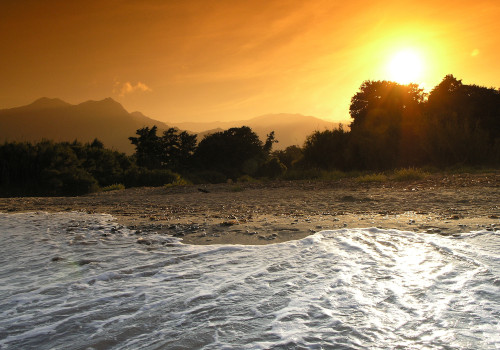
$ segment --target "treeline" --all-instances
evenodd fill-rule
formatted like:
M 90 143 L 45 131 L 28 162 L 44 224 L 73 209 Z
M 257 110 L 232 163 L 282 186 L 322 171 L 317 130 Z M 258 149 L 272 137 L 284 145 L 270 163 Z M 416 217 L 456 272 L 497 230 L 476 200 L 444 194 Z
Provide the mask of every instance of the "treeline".
M 43 141 L 37 144 L 12 142 L 0 145 L 0 196 L 13 196 L 42 195 L 46 196 L 67 195 L 79 195 L 96 191 L 101 188 L 115 184 L 122 184 L 127 187 L 142 186 L 156 186 L 174 182 L 179 179 L 179 175 L 169 170 L 153 170 L 138 166 L 134 158 L 122 153 L 106 149 L 100 141 L 95 140 L 91 143 L 84 144 L 77 142 L 68 142 L 56 143 L 52 141 Z
M 295 159 L 296 165 L 305 168 L 317 167 L 322 169 L 357 170 L 384 170 L 397 168 L 430 166 L 440 168 L 452 166 L 498 166 L 500 162 L 500 91 L 496 89 L 464 84 L 451 75 L 447 75 L 428 95 L 417 84 L 402 85 L 387 81 L 365 81 L 351 100 L 350 113 L 352 120 L 349 131 L 343 129 L 318 131 L 309 136 L 301 150 L 302 155 Z M 295 154 L 299 153 L 296 148 L 284 151 L 283 156 L 291 152 Z
M 273 144 L 277 142 L 272 131 L 264 142 L 248 127 L 233 128 L 205 136 L 200 142 L 195 135 L 171 128 L 159 135 L 156 127 L 140 129 L 129 139 L 136 149 L 133 156 L 106 149 L 100 141 L 84 144 L 77 142 L 6 143 L 0 146 L 0 195 L 75 195 L 87 193 L 118 184 L 128 187 L 141 186 L 156 186 L 175 183 L 221 183 L 229 180 L 247 181 L 253 178 L 294 178 L 290 173 L 300 173 L 299 179 L 316 170 L 384 170 L 407 167 L 492 166 L 500 166 L 500 90 L 465 84 L 449 74 L 428 95 L 415 84 L 403 85 L 387 81 L 365 81 L 352 99 L 350 107 L 352 122 L 349 127 L 313 132 L 302 146 L 292 146 L 280 151 L 272 151 Z
M 149 186 L 161 186 L 166 184 L 203 183 L 219 183 L 246 175 L 274 177 L 284 172 L 285 168 L 275 159 L 270 159 L 271 148 L 274 141 L 274 133 L 269 134 L 265 143 L 261 142 L 256 134 L 248 127 L 235 128 L 207 136 L 198 144 L 195 136 L 172 128 L 158 136 L 156 127 L 137 129 L 137 136 L 128 138 L 137 148 L 133 156 L 104 148 L 103 144 L 97 139 L 90 143 L 44 141 L 36 144 L 13 142 L 0 144 L 0 196 L 17 196 L 40 195 L 48 196 L 67 195 L 80 195 L 120 185 L 126 187 Z
M 135 158 L 138 165 L 152 170 L 167 169 L 182 174 L 184 178 L 191 182 L 198 183 L 206 182 L 211 183 L 225 182 L 229 179 L 235 180 L 243 176 L 270 177 L 277 177 L 287 169 L 278 160 L 271 157 L 272 146 L 276 141 L 272 131 L 263 143 L 249 127 L 244 126 L 237 128 L 232 128 L 206 136 L 197 144 L 197 136 L 186 132 L 179 132 L 173 128 L 164 131 L 162 135 L 157 135 L 157 127 L 147 127 L 137 130 L 137 136 L 128 138 L 136 146 Z

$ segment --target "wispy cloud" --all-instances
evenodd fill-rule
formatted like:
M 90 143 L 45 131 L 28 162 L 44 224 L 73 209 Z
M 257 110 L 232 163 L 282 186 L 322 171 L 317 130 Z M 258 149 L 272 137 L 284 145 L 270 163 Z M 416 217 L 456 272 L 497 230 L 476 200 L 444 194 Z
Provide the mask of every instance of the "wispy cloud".
M 153 91 L 150 87 L 145 84 L 141 82 L 137 82 L 135 85 L 128 81 L 123 83 L 116 81 L 114 85 L 113 92 L 113 93 L 117 94 L 121 97 L 125 96 L 125 95 L 137 92 L 151 92 Z

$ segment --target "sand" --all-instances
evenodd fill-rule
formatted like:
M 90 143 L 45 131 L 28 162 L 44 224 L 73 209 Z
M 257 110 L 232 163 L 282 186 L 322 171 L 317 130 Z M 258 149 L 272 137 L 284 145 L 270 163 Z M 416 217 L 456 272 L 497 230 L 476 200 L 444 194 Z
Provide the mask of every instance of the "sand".
M 500 228 L 500 172 L 484 174 L 432 175 L 423 180 L 402 182 L 390 181 L 379 183 L 359 183 L 352 179 L 336 181 L 276 181 L 255 183 L 183 186 L 150 188 L 138 188 L 98 193 L 77 197 L 40 197 L 0 198 L 0 212 L 46 211 L 50 212 L 71 211 L 81 211 L 89 213 L 107 213 L 116 217 L 119 223 L 137 230 L 139 243 L 145 243 L 158 232 L 170 234 L 189 244 L 250 244 L 255 245 L 275 243 L 303 238 L 315 232 L 343 228 L 358 228 L 373 227 L 453 235 L 476 230 L 494 230 Z

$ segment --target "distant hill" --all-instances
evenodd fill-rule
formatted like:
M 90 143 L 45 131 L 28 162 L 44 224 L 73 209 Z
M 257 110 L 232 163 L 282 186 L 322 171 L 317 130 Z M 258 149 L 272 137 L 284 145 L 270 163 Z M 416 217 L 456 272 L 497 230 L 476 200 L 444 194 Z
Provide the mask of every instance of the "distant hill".
M 157 125 L 160 134 L 170 126 L 160 121 L 152 119 L 139 112 L 128 113 L 121 104 L 110 98 L 98 101 L 88 101 L 75 105 L 70 104 L 57 98 L 43 98 L 39 99 L 28 105 L 14 108 L 0 110 L 0 142 L 11 141 L 25 141 L 36 142 L 46 139 L 58 141 L 71 141 L 90 142 L 96 138 L 102 141 L 106 147 L 130 154 L 135 150 L 127 138 L 135 135 L 136 130 L 143 127 Z M 296 114 L 268 114 L 253 119 L 230 122 L 190 123 L 177 123 L 174 127 L 198 134 L 198 140 L 202 139 L 205 135 L 235 127 L 248 126 L 259 135 L 260 139 L 264 141 L 267 134 L 274 130 L 276 138 L 279 142 L 273 148 L 283 149 L 291 145 L 298 145 L 302 146 L 307 136 L 317 130 L 323 130 L 337 127 L 339 123 L 331 123 L 315 117 Z
M 289 114 L 284 113 L 280 114 L 269 114 L 246 120 L 242 120 L 229 122 L 190 123 L 175 123 L 175 126 L 182 130 L 187 130 L 204 135 L 234 127 L 248 126 L 259 135 L 260 139 L 264 141 L 266 137 L 271 131 L 275 131 L 275 137 L 280 142 L 273 147 L 276 149 L 283 149 L 291 145 L 297 145 L 302 146 L 307 136 L 317 130 L 321 131 L 338 127 L 339 123 L 329 122 L 315 117 L 298 114 Z
M 168 128 L 165 123 L 149 118 L 138 112 L 129 113 L 117 102 L 110 98 L 99 101 L 89 101 L 76 105 L 72 105 L 59 99 L 41 98 L 31 104 L 20 107 L 0 110 L 0 142 L 9 141 L 28 141 L 35 142 L 45 139 L 60 141 L 72 141 L 76 139 L 82 142 L 89 142 L 97 138 L 107 147 L 131 154 L 135 149 L 127 138 L 135 135 L 136 130 L 142 127 L 157 125 L 160 130 Z

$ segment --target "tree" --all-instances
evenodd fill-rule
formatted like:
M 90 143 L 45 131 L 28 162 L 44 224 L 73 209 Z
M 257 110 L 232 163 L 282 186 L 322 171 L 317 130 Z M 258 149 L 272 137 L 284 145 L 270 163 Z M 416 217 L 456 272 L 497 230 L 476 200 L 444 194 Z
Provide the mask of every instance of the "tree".
M 430 93 L 425 109 L 426 135 L 425 147 L 427 152 L 429 161 L 437 165 L 468 164 L 472 165 L 493 162 L 495 152 L 494 148 L 500 140 L 500 92 L 496 89 L 464 84 L 452 75 L 447 75 Z
M 168 169 L 176 171 L 184 170 L 190 165 L 196 146 L 196 135 L 190 134 L 184 131 L 180 132 L 174 128 L 170 128 L 163 132 L 163 136 L 157 136 L 157 127 L 153 126 L 151 129 L 148 127 L 138 129 L 136 133 L 139 137 L 128 137 L 132 144 L 136 146 L 136 150 L 135 154 L 137 159 L 137 165 L 145 167 L 149 169 Z
M 175 128 L 170 128 L 164 132 L 160 140 L 162 151 L 161 158 L 163 167 L 176 171 L 182 171 L 189 167 L 191 164 L 192 157 L 196 148 L 196 142 L 197 136 L 183 131 L 179 133 Z
M 304 163 L 310 166 L 328 170 L 335 169 L 345 170 L 347 167 L 347 162 L 346 153 L 349 142 L 349 132 L 345 131 L 341 124 L 338 129 L 319 131 L 314 132 L 312 135 L 308 136 L 303 147 Z
M 295 164 L 303 158 L 303 153 L 302 149 L 298 146 L 296 145 L 292 145 L 283 150 L 278 150 L 273 152 L 273 156 L 278 158 L 287 168 L 288 169 L 292 168 Z
M 272 179 L 274 179 L 282 175 L 287 171 L 287 167 L 282 163 L 280 161 L 277 157 L 273 157 L 268 160 L 262 164 L 258 171 L 258 175 Z
M 199 165 L 203 169 L 220 171 L 229 177 L 236 178 L 242 174 L 247 174 L 251 175 L 255 174 L 259 167 L 267 159 L 271 147 L 274 142 L 274 133 L 269 134 L 265 145 L 263 145 L 256 134 L 247 126 L 236 128 L 231 128 L 225 131 L 207 135 L 199 144 L 195 152 L 195 156 Z
M 456 119 L 458 123 L 466 124 L 471 128 L 479 127 L 486 131 L 490 138 L 490 142 L 493 144 L 495 139 L 500 137 L 500 91 L 493 88 L 488 88 L 475 85 L 466 85 L 452 75 L 448 75 L 430 92 L 426 109 L 427 115 L 432 119 L 441 123 L 445 123 L 448 119 Z
M 135 154 L 137 161 L 137 165 L 146 167 L 150 169 L 159 169 L 162 165 L 162 147 L 160 139 L 157 135 L 157 128 L 158 127 L 154 126 L 150 129 L 149 127 L 145 127 L 137 130 L 136 133 L 139 137 L 129 137 L 129 139 L 134 146 L 135 144 L 136 150 Z
M 350 126 L 352 135 L 351 154 L 351 159 L 355 161 L 360 168 L 382 169 L 411 164 L 418 162 L 421 152 L 420 146 L 421 142 L 419 130 L 421 121 L 422 109 L 426 96 L 422 89 L 416 84 L 403 85 L 388 81 L 365 81 L 361 86 L 359 91 L 351 98 L 350 113 L 353 120 Z

